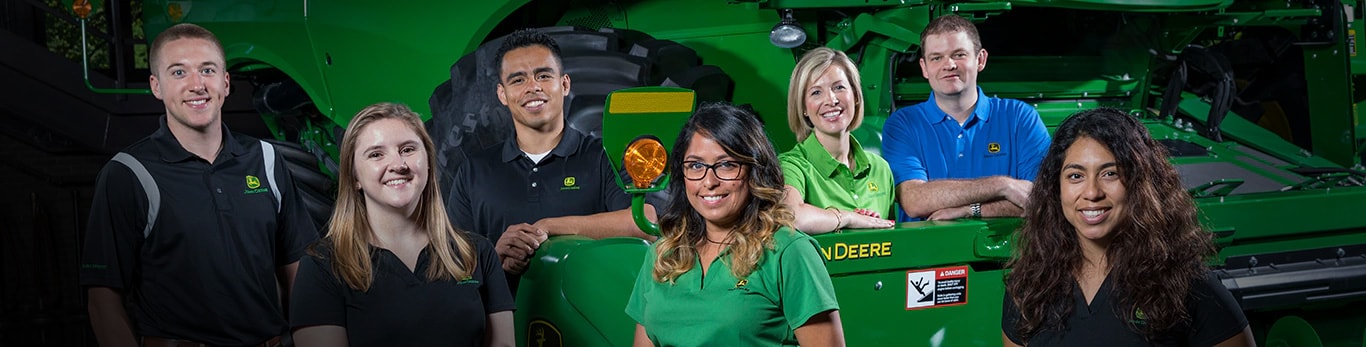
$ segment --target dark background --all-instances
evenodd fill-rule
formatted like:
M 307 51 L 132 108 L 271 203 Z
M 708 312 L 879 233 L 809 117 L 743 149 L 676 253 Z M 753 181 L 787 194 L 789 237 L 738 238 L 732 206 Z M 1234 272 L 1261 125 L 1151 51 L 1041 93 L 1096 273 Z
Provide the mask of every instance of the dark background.
M 151 95 L 116 95 L 95 93 L 86 88 L 82 75 L 79 21 L 56 0 L 0 0 L 0 273 L 0 346 L 95 346 L 77 273 L 86 220 L 97 174 L 115 152 L 156 130 L 158 119 L 164 116 L 164 105 Z M 146 41 L 141 32 L 140 1 L 113 0 L 93 12 L 87 25 L 91 84 L 100 88 L 147 88 Z M 251 81 L 234 80 L 223 116 L 232 130 L 260 137 L 267 131 L 251 106 Z

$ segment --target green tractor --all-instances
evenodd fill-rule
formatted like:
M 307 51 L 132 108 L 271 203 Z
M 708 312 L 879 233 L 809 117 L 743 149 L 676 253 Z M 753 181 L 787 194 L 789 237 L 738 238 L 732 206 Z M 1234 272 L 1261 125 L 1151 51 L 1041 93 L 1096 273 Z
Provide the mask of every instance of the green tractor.
M 1363 30 L 1362 0 L 604 0 L 416 1 L 382 4 L 356 0 L 272 1 L 144 1 L 142 10 L 148 38 L 174 23 L 193 22 L 213 30 L 224 44 L 231 73 L 256 85 L 253 101 L 276 138 L 301 145 L 295 170 L 320 181 L 310 194 L 323 212 L 329 205 L 326 174 L 334 171 L 342 125 L 361 107 L 379 101 L 402 101 L 428 117 L 428 128 L 441 147 L 439 166 L 446 172 L 463 158 L 463 149 L 495 143 L 512 132 L 507 113 L 494 96 L 493 48 L 504 34 L 523 27 L 542 27 L 564 47 L 564 66 L 575 81 L 565 115 L 570 126 L 603 138 L 609 154 L 623 155 L 629 140 L 651 134 L 667 145 L 695 102 L 721 100 L 750 105 L 764 119 L 775 147 L 782 152 L 796 143 L 785 125 L 786 82 L 799 55 L 819 45 L 845 51 L 860 65 L 867 117 L 855 136 L 869 149 L 880 148 L 882 123 L 893 110 L 925 100 L 931 92 L 916 63 L 919 32 L 931 18 L 952 13 L 976 21 L 992 62 L 979 81 L 988 94 L 1024 100 L 1036 107 L 1050 128 L 1075 111 L 1104 106 L 1132 110 L 1167 147 L 1221 249 L 1213 265 L 1247 313 L 1259 344 L 1279 346 L 1363 346 L 1366 332 L 1366 219 L 1357 215 L 1366 204 L 1366 175 L 1360 165 L 1363 147 L 1356 109 L 1366 96 L 1352 87 L 1366 70 L 1356 35 Z M 853 230 L 817 236 L 838 296 L 848 344 L 856 346 L 999 346 L 1003 268 L 1019 219 L 997 219 L 902 223 L 892 230 Z M 519 346 L 629 346 L 634 326 L 623 310 L 647 245 L 642 240 L 557 237 L 542 245 L 517 294 L 516 324 Z M 687 93 L 689 103 L 612 113 L 614 105 L 632 103 L 630 94 Z M 626 187 L 639 197 L 668 183 L 667 177 L 654 186 Z M 932 300 L 921 293 L 926 279 L 939 286 Z

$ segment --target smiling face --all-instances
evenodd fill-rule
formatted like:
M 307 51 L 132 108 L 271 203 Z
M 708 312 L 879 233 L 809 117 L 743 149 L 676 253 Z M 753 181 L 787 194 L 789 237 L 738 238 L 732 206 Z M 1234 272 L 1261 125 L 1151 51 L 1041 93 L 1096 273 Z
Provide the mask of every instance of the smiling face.
M 748 167 L 742 164 L 738 180 L 722 180 L 709 169 L 700 180 L 692 180 L 684 179 L 688 202 L 703 218 L 706 222 L 708 230 L 719 231 L 729 230 L 741 214 L 750 197 L 746 178 Z M 684 156 L 684 161 L 696 161 L 710 166 L 723 161 L 735 161 L 718 142 L 699 133 L 694 133 Z
M 167 42 L 161 49 L 149 80 L 154 96 L 163 101 L 167 111 L 168 119 L 167 124 L 173 131 L 190 130 L 201 132 L 217 129 L 221 120 L 221 110 L 224 99 L 229 95 L 229 74 L 223 70 L 225 64 L 223 54 L 213 42 L 199 38 L 183 38 Z
M 921 73 L 929 82 L 933 90 L 937 95 L 948 96 L 956 96 L 966 92 L 976 93 L 977 83 L 977 74 L 986 67 L 987 55 L 986 50 L 974 48 L 974 44 L 968 34 L 962 31 L 955 31 L 946 33 L 927 35 L 922 43 L 922 49 L 924 54 L 920 60 Z
M 366 206 L 371 209 L 393 209 L 401 211 L 405 216 L 411 216 L 415 210 L 425 188 L 429 171 L 426 150 L 421 139 L 415 131 L 399 119 L 388 118 L 375 121 L 365 126 L 357 134 L 353 162 L 356 180 L 356 186 L 364 193 Z
M 813 132 L 824 136 L 837 138 L 847 131 L 855 116 L 856 108 L 859 107 L 846 72 L 842 67 L 833 64 L 811 82 L 804 95 L 804 108 L 803 113 L 813 127 Z
M 546 131 L 552 130 L 563 125 L 563 103 L 570 90 L 570 78 L 562 72 L 562 68 L 550 49 L 539 45 L 535 45 L 511 50 L 504 54 L 497 92 L 500 102 L 509 108 L 516 126 Z
M 1102 246 L 1107 245 L 1116 227 L 1123 219 L 1128 217 L 1125 210 L 1126 188 L 1122 181 L 1123 174 L 1117 164 L 1116 158 L 1108 148 L 1092 138 L 1083 136 L 1077 138 L 1065 153 L 1060 180 L 1060 192 L 1062 211 L 1068 222 L 1076 229 L 1080 242 L 1096 244 Z

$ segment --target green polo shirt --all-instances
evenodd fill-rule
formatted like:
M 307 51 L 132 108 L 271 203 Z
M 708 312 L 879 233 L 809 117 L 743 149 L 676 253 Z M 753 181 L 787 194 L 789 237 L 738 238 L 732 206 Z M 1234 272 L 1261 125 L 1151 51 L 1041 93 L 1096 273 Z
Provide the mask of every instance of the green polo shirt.
M 653 278 L 653 268 L 656 255 L 655 245 L 650 246 L 625 312 L 643 326 L 656 346 L 798 346 L 794 330 L 817 314 L 838 308 L 835 293 L 822 258 L 818 254 L 819 243 L 805 234 L 783 227 L 775 232 L 773 248 L 764 253 L 756 269 L 743 281 L 731 275 L 729 249 L 725 250 L 709 265 L 706 277 L 702 275 L 700 259 L 693 268 L 678 277 L 673 284 L 656 282 Z
M 893 176 L 887 161 L 877 155 L 864 151 L 858 141 L 851 137 L 850 149 L 854 157 L 855 170 L 851 170 L 831 156 L 813 135 L 790 150 L 779 155 L 785 182 L 801 193 L 805 202 L 820 208 L 834 207 L 843 210 L 866 209 L 878 212 L 885 218 L 892 219 L 897 215 L 893 209 L 895 200 Z

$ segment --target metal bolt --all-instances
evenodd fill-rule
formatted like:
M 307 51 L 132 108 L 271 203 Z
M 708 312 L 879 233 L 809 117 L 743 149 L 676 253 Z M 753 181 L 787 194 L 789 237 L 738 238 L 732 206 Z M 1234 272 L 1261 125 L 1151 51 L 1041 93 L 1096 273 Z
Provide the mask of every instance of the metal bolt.
M 875 291 L 876 290 L 880 290 L 882 288 L 883 284 L 881 281 L 877 281 L 874 286 Z
M 1251 257 L 1248 261 L 1249 266 L 1256 266 L 1258 263 L 1258 259 L 1254 256 L 1255 257 Z
M 1345 256 L 1346 255 L 1346 251 L 1342 248 L 1338 248 L 1336 251 L 1336 253 L 1337 257 L 1341 258 Z

